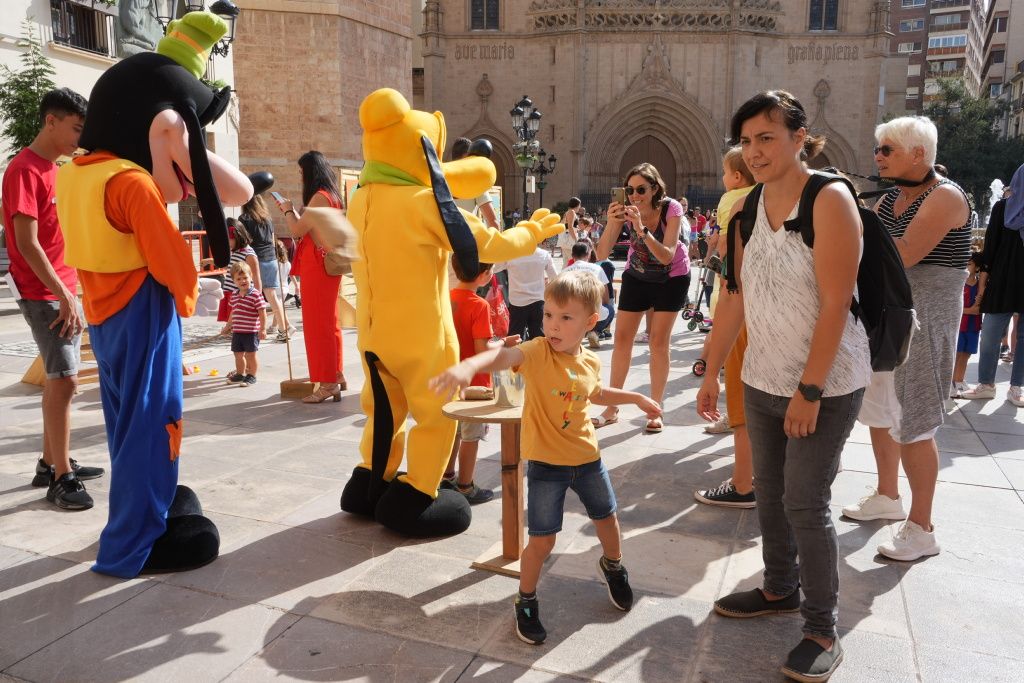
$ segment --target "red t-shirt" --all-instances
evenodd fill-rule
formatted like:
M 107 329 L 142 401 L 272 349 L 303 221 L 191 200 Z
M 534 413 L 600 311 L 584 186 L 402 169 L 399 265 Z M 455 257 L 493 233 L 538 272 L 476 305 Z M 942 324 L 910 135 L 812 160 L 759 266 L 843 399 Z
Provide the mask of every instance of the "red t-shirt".
M 476 354 L 474 340 L 478 339 L 489 340 L 493 335 L 490 319 L 490 308 L 487 302 L 472 291 L 463 289 L 451 289 L 450 294 L 454 323 L 460 347 L 460 360 L 464 360 Z M 473 377 L 472 386 L 491 387 L 491 381 L 489 373 L 478 373 Z
M 25 147 L 12 159 L 3 176 L 2 189 L 3 216 L 10 263 L 10 272 L 23 298 L 33 300 L 56 300 L 57 296 L 36 276 L 18 249 L 14 226 L 14 217 L 19 214 L 35 219 L 38 224 L 38 240 L 48 260 L 59 278 L 73 294 L 77 288 L 76 270 L 64 263 L 64 242 L 57 216 L 54 191 L 57 165 Z

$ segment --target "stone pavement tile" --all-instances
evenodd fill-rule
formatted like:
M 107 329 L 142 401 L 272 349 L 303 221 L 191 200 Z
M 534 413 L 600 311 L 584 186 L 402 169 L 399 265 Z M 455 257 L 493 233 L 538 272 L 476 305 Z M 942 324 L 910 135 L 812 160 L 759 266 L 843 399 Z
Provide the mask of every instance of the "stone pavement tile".
M 471 653 L 392 636 L 363 628 L 304 617 L 231 674 L 224 681 L 243 683 L 262 681 L 331 681 L 360 679 L 376 681 L 456 681 L 473 659 Z
M 940 525 L 947 521 L 979 524 L 1020 530 L 1024 530 L 1024 503 L 1016 492 L 1012 490 L 986 488 L 943 482 L 937 483 L 933 513 L 934 524 Z M 905 510 L 909 508 L 905 503 Z
M 1024 610 L 1024 583 L 1011 583 L 945 571 L 931 566 L 926 559 L 916 563 L 907 571 L 901 583 L 904 593 L 915 642 L 951 650 L 964 650 L 1014 659 L 1018 662 L 1017 671 L 1024 670 L 1024 652 L 1020 647 L 1020 633 L 1021 615 Z
M 716 598 L 732 544 L 728 542 L 665 532 L 660 530 L 625 532 L 622 546 L 623 562 L 629 571 L 630 581 L 636 597 L 646 593 L 671 596 L 680 596 L 709 603 Z M 597 564 L 601 555 L 600 543 L 595 536 L 584 533 L 577 536 L 565 551 L 561 553 L 550 566 L 550 574 L 604 583 Z
M 926 562 L 929 568 L 971 577 L 978 577 L 1024 585 L 1024 530 L 1004 528 L 977 523 L 968 523 L 949 520 L 936 525 L 937 540 L 942 550 L 938 555 L 929 558 Z M 905 572 L 912 571 L 916 565 L 878 559 L 883 562 L 893 564 Z
M 348 584 L 344 591 L 325 596 L 309 614 L 314 617 L 344 624 L 372 627 L 394 635 L 448 646 L 472 652 L 477 651 L 499 625 L 507 620 L 511 599 L 517 588 L 516 580 L 487 572 L 472 570 L 464 560 L 421 551 L 415 547 L 401 547 L 379 558 L 360 577 Z
M 1013 488 L 1019 491 L 1024 491 L 1024 460 L 1020 460 L 1008 458 L 995 458 L 996 463 L 1000 469 L 1009 481 Z
M 277 521 L 294 511 L 312 498 L 337 489 L 338 481 L 262 468 L 250 468 L 238 473 L 227 475 L 203 484 L 196 489 L 205 510 L 208 510 L 272 522 Z
M 978 432 L 979 437 L 992 455 L 1001 458 L 1005 458 L 1019 460 L 1024 460 L 1024 438 L 1018 435 L 1001 434 L 985 432 Z
M 962 451 L 951 451 L 940 448 L 940 463 L 939 480 L 943 481 L 1001 488 L 1009 488 L 1010 484 L 1004 474 L 996 464 L 978 438 L 971 433 L 972 437 L 978 444 L 977 450 L 983 450 L 981 454 Z M 870 473 L 876 473 L 876 465 L 871 445 L 847 442 L 842 455 L 844 469 Z M 901 469 L 901 479 L 905 477 Z M 940 429 L 940 435 L 946 432 Z
M 936 433 L 936 439 L 940 451 L 981 455 L 987 455 L 988 451 L 974 430 L 968 424 L 961 428 L 953 428 L 950 424 L 950 415 L 946 415 L 947 423 Z M 963 419 L 959 413 L 952 413 L 958 417 Z
M 88 566 L 42 556 L 34 556 L 0 571 L 0 601 L 3 617 L 0 621 L 0 668 L 14 675 L 37 681 L 41 676 L 22 670 L 8 669 L 12 665 L 35 653 L 54 641 L 105 614 L 143 591 L 147 591 L 156 585 L 152 582 L 138 579 L 126 581 L 90 572 Z M 51 655 L 50 666 L 56 661 L 68 661 L 66 650 L 58 658 Z
M 340 487 L 311 499 L 278 521 L 281 525 L 300 528 L 323 535 L 342 539 L 346 542 L 366 548 L 375 556 L 388 552 L 408 541 L 406 537 L 389 531 L 371 519 L 340 511 Z
M 297 616 L 258 605 L 250 605 L 164 584 L 155 584 L 153 588 L 97 618 L 10 668 L 9 673 L 35 681 L 64 681 L 78 677 L 77 671 L 88 671 L 88 680 L 101 681 L 126 680 L 158 681 L 175 680 L 220 680 L 249 659 L 297 620 Z
M 707 484 L 700 486 L 695 484 L 679 483 L 667 478 L 660 480 L 627 478 L 624 483 L 615 487 L 619 509 L 618 513 L 622 529 L 628 530 L 657 528 L 668 532 L 720 539 L 731 539 L 736 535 L 741 515 L 750 513 L 735 509 L 716 507 L 699 503 L 693 497 L 693 492 L 697 489 L 716 485 L 721 480 L 709 475 Z
M 355 443 L 323 438 L 313 438 L 291 448 L 272 452 L 270 457 L 263 457 L 262 466 L 267 469 L 284 471 L 336 480 L 339 498 L 344 485 L 351 478 L 353 465 L 359 460 L 358 447 Z M 261 444 L 260 448 L 267 448 Z
M 8 474 L 0 472 L 0 519 L 4 519 L 23 508 L 36 509 L 38 501 L 43 501 L 47 506 L 53 508 L 50 504 L 45 502 L 46 487 L 31 487 L 31 477 L 25 475 L 28 473 Z M 3 521 L 4 539 L 6 539 L 8 521 Z
M 986 432 L 1024 436 L 1024 414 L 1011 404 L 1003 401 L 1002 394 L 996 399 L 989 401 L 978 413 L 964 412 L 973 429 L 979 432 Z M 1000 387 L 1000 391 L 1004 390 Z
M 4 545 L 0 545 L 0 569 L 15 565 L 25 561 L 32 560 L 38 558 L 37 554 L 31 553 L 20 549 L 14 548 Z
M 365 548 L 301 529 L 270 525 L 263 525 L 245 539 L 244 543 L 222 553 L 216 561 L 196 570 L 169 575 L 165 583 L 236 600 L 248 604 L 262 604 L 298 614 L 308 613 L 324 596 L 344 591 L 347 585 L 373 566 L 371 553 Z
M 790 650 L 798 644 L 802 637 L 799 621 L 778 618 L 732 619 L 711 615 L 703 638 L 694 676 L 691 680 L 710 683 L 756 683 L 788 680 L 779 672 Z M 909 640 L 860 631 L 851 631 L 840 627 L 839 632 L 845 657 L 830 681 L 878 682 L 917 681 L 912 645 Z
M 106 523 L 108 514 L 107 495 L 90 487 L 94 500 L 94 507 L 87 510 L 74 511 L 60 510 L 45 499 L 46 488 L 32 488 L 25 486 L 32 493 L 14 504 L 5 497 L 0 498 L 0 517 L 3 529 L 2 542 L 6 545 L 36 553 L 49 554 L 86 547 L 95 542 Z
M 567 683 L 591 680 L 587 678 L 554 673 L 537 669 L 532 669 L 518 665 L 486 657 L 475 656 L 458 680 L 468 683 L 475 681 L 486 681 L 490 683 Z
M 916 648 L 921 674 L 921 679 L 930 683 L 961 683 L 965 681 L 984 681 L 988 683 L 1019 683 L 1023 674 L 1020 661 L 1005 657 L 989 655 L 958 649 L 934 646 L 926 644 L 918 644 Z
M 621 612 L 612 606 L 603 587 L 596 582 L 549 574 L 542 576 L 538 591 L 540 598 L 540 617 L 548 633 L 547 641 L 538 647 L 521 642 L 514 633 L 514 612 L 511 598 L 502 601 L 499 627 L 480 651 L 480 656 L 511 662 L 548 672 L 601 681 L 677 682 L 688 679 L 700 636 L 700 625 L 707 616 L 711 604 L 686 598 L 641 595 L 630 612 Z

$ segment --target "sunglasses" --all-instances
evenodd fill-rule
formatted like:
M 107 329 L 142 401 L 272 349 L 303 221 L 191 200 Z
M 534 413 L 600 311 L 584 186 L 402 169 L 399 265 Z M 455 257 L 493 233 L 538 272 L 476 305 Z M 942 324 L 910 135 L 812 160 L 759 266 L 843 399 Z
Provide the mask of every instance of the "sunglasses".
M 884 157 L 888 157 L 896 149 L 892 146 L 888 145 L 882 145 L 880 146 L 875 146 L 873 149 L 873 153 L 877 156 L 880 152 Z
M 631 196 L 635 193 L 640 196 L 644 196 L 646 194 L 648 186 L 643 185 L 635 188 L 627 185 L 624 189 L 627 196 Z

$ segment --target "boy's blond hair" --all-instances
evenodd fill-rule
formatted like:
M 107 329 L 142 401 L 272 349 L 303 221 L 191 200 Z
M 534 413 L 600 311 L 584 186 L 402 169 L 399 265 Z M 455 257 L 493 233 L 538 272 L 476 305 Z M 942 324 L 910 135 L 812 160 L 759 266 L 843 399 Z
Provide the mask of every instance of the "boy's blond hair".
M 234 279 L 238 273 L 245 273 L 251 280 L 252 276 L 252 271 L 249 265 L 244 261 L 238 261 L 230 265 L 230 276 Z
M 547 284 L 544 295 L 546 299 L 550 298 L 562 306 L 571 301 L 579 301 L 592 315 L 600 310 L 602 302 L 602 291 L 604 287 L 592 273 L 582 270 L 564 271 Z
M 743 177 L 747 186 L 755 185 L 755 181 L 742 156 L 742 149 L 739 145 L 729 148 L 722 159 L 726 167 L 731 171 L 740 173 Z

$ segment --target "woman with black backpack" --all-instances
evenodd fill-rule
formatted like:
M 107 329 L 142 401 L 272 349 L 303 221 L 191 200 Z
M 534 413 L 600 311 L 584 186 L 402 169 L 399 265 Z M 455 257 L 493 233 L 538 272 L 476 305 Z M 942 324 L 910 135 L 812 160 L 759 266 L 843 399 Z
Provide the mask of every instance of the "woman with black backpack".
M 814 176 L 805 163 L 822 149 L 825 140 L 808 134 L 805 109 L 791 94 L 779 90 L 760 93 L 742 105 L 732 119 L 732 137 L 740 143 L 744 161 L 761 188 L 752 208 L 756 216 L 748 243 L 736 238 L 745 202 L 735 205 L 729 231 L 733 286 L 719 297 L 703 383 L 697 397 L 697 413 L 708 422 L 718 419 L 719 371 L 744 322 L 749 338 L 742 371 L 747 428 L 752 447 L 758 518 L 763 536 L 764 588 L 734 593 L 715 601 L 714 610 L 722 616 L 740 618 L 799 611 L 804 618 L 804 639 L 790 652 L 781 672 L 798 680 L 826 681 L 844 656 L 836 632 L 838 586 L 837 539 L 830 512 L 831 487 L 872 371 L 867 332 L 851 313 L 862 243 L 862 227 L 854 197 L 842 182 L 830 182 L 819 189 L 812 206 L 813 248 L 806 243 L 799 227 L 801 197 Z
M 598 260 L 607 259 L 622 228 L 629 228 L 630 247 L 620 289 L 611 366 L 610 387 L 622 388 L 629 368 L 634 340 L 645 312 L 653 308 L 649 338 L 650 360 L 651 398 L 661 404 L 668 378 L 670 334 L 684 303 L 690 282 L 689 259 L 681 240 L 680 230 L 683 209 L 679 202 L 667 196 L 664 181 L 655 167 L 648 163 L 641 163 L 627 172 L 624 184 L 626 205 L 613 201 L 608 208 L 607 225 L 595 249 Z M 598 428 L 618 421 L 618 408 L 613 405 L 592 420 Z M 663 427 L 661 417 L 647 420 L 645 431 L 649 433 L 661 432 Z

